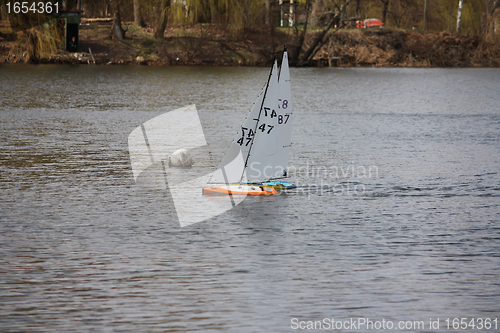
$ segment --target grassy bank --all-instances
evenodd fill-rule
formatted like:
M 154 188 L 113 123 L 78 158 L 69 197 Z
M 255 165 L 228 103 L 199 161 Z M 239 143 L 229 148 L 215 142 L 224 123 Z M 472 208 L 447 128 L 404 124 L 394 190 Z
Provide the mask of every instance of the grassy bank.
M 84 22 L 80 27 L 79 52 L 73 53 L 60 50 L 52 54 L 42 54 L 34 61 L 42 63 L 56 63 L 137 64 L 160 65 L 198 65 L 261 66 L 269 64 L 274 55 L 281 50 L 285 43 L 293 53 L 295 40 L 293 30 L 289 28 L 277 28 L 272 34 L 267 31 L 247 31 L 236 35 L 217 26 L 205 25 L 171 28 L 167 29 L 164 39 L 155 39 L 152 29 L 138 27 L 132 24 L 127 25 L 126 40 L 119 41 L 110 37 L 111 22 Z M 317 54 L 313 65 L 325 64 L 317 58 L 338 58 L 337 66 L 368 66 L 445 67 L 500 66 L 500 37 L 481 40 L 476 37 L 460 36 L 444 32 L 436 33 L 423 33 L 412 31 L 396 31 L 388 29 L 367 30 L 355 29 L 351 30 L 341 30 L 328 36 L 327 42 Z M 11 34 L 4 27 L 0 35 L 0 62 L 30 62 L 28 54 L 28 40 L 24 33 Z M 311 31 L 304 42 L 306 47 L 317 32 Z

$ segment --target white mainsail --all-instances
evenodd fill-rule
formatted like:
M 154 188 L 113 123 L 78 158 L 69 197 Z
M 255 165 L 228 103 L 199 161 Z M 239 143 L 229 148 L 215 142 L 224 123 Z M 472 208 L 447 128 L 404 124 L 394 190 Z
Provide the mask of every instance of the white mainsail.
M 293 107 L 292 102 L 290 77 L 288 55 L 286 50 L 283 55 L 279 78 L 279 85 L 277 105 L 278 109 L 277 111 L 278 115 L 277 122 L 278 122 L 277 151 L 274 157 L 274 168 L 273 172 L 274 178 L 282 177 L 286 176 L 286 172 L 288 165 L 291 147 L 292 119 L 292 113 Z
M 259 131 L 252 148 L 246 171 L 249 182 L 263 182 L 286 176 L 286 172 L 288 164 L 291 142 L 292 119 L 291 90 L 287 51 L 283 55 L 278 84 L 276 88 L 268 92 L 259 123 L 258 128 L 263 129 L 265 124 L 265 131 Z
M 267 84 L 260 94 L 244 122 L 240 128 L 229 149 L 219 165 L 218 169 L 225 169 L 225 177 L 216 172 L 212 178 L 211 183 L 225 184 L 229 183 L 252 182 L 264 182 L 271 179 L 285 176 L 289 158 L 291 134 L 291 116 L 292 112 L 290 79 L 287 53 L 285 50 L 280 71 L 278 75 L 277 61 L 275 61 Z M 229 170 L 226 166 L 241 154 L 245 162 L 243 168 L 238 170 Z

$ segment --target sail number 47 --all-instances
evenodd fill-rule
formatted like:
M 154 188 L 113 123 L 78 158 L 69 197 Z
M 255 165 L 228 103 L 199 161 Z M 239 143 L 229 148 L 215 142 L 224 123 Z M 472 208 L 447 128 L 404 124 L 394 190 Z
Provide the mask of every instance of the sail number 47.
M 241 146 L 243 145 L 248 146 L 253 139 L 254 135 L 254 131 L 251 128 L 241 127 L 242 135 L 236 142 Z M 267 124 L 261 124 L 257 129 L 261 131 L 263 133 L 269 134 L 275 126 L 274 126 Z

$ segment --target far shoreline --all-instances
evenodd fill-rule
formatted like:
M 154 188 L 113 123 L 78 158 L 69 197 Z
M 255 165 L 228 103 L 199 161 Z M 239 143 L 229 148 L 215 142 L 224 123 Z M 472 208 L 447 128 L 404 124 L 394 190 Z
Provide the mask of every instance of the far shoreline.
M 78 52 L 69 52 L 62 49 L 52 53 L 40 53 L 38 57 L 28 56 L 27 39 L 24 33 L 10 34 L 10 38 L 0 38 L 0 63 L 70 64 L 173 66 L 220 67 L 265 67 L 272 63 L 274 57 L 280 54 L 284 44 L 288 44 L 289 53 L 293 54 L 296 48 L 292 29 L 276 29 L 272 35 L 265 31 L 253 30 L 245 31 L 236 38 L 226 31 L 211 26 L 201 27 L 173 27 L 166 30 L 165 38 L 155 38 L 151 29 L 143 28 L 129 24 L 125 40 L 121 41 L 110 38 L 110 22 L 93 22 L 81 25 Z M 328 41 L 316 54 L 312 61 L 306 64 L 290 64 L 295 67 L 394 68 L 456 68 L 500 67 L 500 35 L 483 40 L 475 36 L 465 36 L 444 32 L 425 32 L 384 29 L 344 29 L 328 35 Z M 308 40 L 314 38 L 316 32 L 308 32 Z

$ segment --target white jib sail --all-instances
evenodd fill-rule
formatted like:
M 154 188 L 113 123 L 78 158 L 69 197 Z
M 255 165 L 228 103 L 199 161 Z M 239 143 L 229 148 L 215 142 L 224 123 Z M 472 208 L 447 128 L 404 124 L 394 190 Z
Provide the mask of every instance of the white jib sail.
M 259 117 L 264 97 L 268 95 L 271 89 L 276 89 L 271 87 L 271 82 L 277 82 L 278 73 L 276 60 L 275 62 L 270 76 L 269 86 L 266 85 L 261 92 L 245 120 L 238 130 L 236 135 L 232 142 L 228 151 L 218 166 L 218 170 L 225 169 L 225 176 L 224 178 L 221 172 L 215 172 L 210 182 L 211 183 L 219 184 L 238 183 L 246 180 L 245 171 L 245 165 L 238 169 L 225 167 L 230 163 L 240 154 L 245 162 L 247 162 L 249 152 L 252 148 Z

